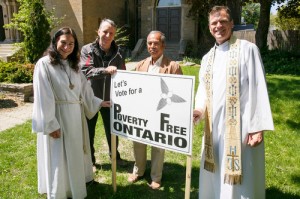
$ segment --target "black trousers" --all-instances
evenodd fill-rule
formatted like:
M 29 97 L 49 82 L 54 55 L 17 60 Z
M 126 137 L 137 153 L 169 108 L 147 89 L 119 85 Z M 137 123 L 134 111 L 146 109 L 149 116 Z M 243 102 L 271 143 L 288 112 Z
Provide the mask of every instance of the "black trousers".
M 110 118 L 110 108 L 108 107 L 102 107 L 100 110 L 104 127 L 106 138 L 109 148 L 109 154 L 111 158 L 111 137 Z M 92 160 L 93 164 L 95 164 L 95 150 L 94 145 L 95 131 L 96 125 L 98 118 L 98 112 L 91 120 L 87 119 L 88 126 L 89 132 L 90 144 Z M 118 149 L 118 142 L 119 144 L 118 135 L 116 138 L 116 145 Z M 117 159 L 120 159 L 120 154 L 117 149 Z

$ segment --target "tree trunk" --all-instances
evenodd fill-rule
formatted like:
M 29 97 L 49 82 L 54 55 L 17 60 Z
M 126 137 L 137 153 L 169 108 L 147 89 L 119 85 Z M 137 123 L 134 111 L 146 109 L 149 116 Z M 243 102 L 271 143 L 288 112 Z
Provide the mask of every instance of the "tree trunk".
M 256 44 L 261 50 L 263 49 L 267 49 L 267 39 L 270 22 L 270 9 L 271 11 L 272 0 L 260 0 L 260 6 L 261 4 L 260 12 L 260 16 L 257 30 L 256 31 L 255 40 L 256 38 Z
M 235 25 L 240 25 L 241 23 L 241 1 L 239 0 L 228 0 L 227 3 L 227 5 L 231 11 L 231 14 Z

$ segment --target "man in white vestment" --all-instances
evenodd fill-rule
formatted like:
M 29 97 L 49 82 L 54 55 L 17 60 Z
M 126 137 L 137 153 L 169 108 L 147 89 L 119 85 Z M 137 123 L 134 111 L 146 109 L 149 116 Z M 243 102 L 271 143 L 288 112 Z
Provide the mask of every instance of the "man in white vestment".
M 202 144 L 199 189 L 199 198 L 204 199 L 217 199 L 221 198 L 228 199 L 248 198 L 257 199 L 261 199 L 265 198 L 265 168 L 264 145 L 263 134 L 265 130 L 274 130 L 263 65 L 259 51 L 256 45 L 247 41 L 234 38 L 232 35 L 233 22 L 230 11 L 227 6 L 214 6 L 209 14 L 209 29 L 216 42 L 213 48 L 203 57 L 199 77 L 199 85 L 196 96 L 194 115 L 194 123 L 199 120 L 205 118 L 205 131 Z

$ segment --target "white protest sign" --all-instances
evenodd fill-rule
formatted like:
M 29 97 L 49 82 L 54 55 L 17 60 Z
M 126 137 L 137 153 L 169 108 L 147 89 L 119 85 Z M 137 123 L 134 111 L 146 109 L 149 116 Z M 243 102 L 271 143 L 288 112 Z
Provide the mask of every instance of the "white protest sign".
M 157 147 L 185 154 L 192 155 L 193 119 L 193 106 L 195 78 L 193 76 L 161 74 L 154 74 L 142 72 L 128 71 L 119 71 L 112 76 L 111 89 L 111 100 L 112 104 L 111 113 L 111 127 L 112 133 L 129 139 L 138 142 Z

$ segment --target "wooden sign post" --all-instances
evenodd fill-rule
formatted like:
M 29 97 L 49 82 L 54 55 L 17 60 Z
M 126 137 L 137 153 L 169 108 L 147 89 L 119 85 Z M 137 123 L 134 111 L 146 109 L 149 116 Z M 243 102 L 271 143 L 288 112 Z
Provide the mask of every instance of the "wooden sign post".
M 193 110 L 194 88 L 195 80 L 194 76 L 163 74 L 156 74 L 131 71 L 118 71 L 118 72 L 112 76 L 111 87 L 111 100 L 112 104 L 111 111 L 111 128 L 112 134 L 137 142 L 187 155 L 186 184 L 185 198 L 189 198 L 191 175 L 191 159 L 192 149 L 193 127 Z M 113 151 L 113 173 L 116 172 L 115 159 L 115 155 L 116 151 Z M 115 191 L 116 181 L 116 174 L 113 174 L 113 185 Z M 115 140 L 113 139 L 113 146 L 115 146 Z

